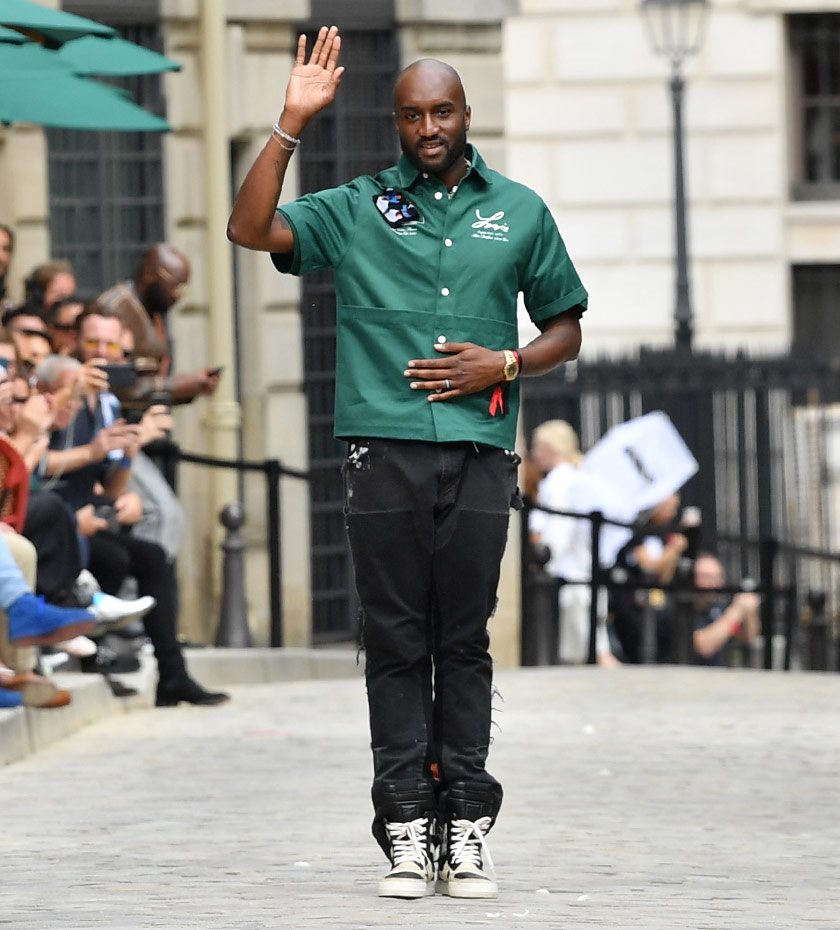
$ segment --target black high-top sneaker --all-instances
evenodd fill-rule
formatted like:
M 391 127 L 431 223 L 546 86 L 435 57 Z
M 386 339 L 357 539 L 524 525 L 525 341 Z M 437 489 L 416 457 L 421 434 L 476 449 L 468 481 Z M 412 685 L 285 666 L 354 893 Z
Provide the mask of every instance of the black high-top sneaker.
M 486 838 L 496 819 L 502 801 L 502 788 L 498 785 L 460 782 L 448 790 L 445 803 L 446 819 L 443 828 L 443 842 L 440 858 L 440 870 L 437 886 L 438 893 L 461 898 L 495 898 L 498 893 L 495 873 Z
M 378 896 L 412 899 L 434 894 L 438 847 L 434 794 L 431 788 L 421 783 L 407 789 L 400 783 L 390 783 L 380 793 L 372 832 L 391 862 L 391 869 L 379 883 Z

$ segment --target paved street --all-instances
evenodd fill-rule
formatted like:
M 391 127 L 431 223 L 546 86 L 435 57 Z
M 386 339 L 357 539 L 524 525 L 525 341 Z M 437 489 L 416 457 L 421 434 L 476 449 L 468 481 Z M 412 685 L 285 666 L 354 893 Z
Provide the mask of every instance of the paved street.
M 411 902 L 379 900 L 374 885 L 385 863 L 369 834 L 365 701 L 361 681 L 310 682 L 234 689 L 235 701 L 223 709 L 150 710 L 109 718 L 26 760 L 0 770 L 0 926 L 20 930 L 150 930 L 272 930 L 276 928 L 566 928 L 781 928 L 793 930 L 840 927 L 840 682 L 836 677 L 664 669 L 542 669 L 501 673 L 493 770 L 506 786 L 506 805 L 491 839 L 502 891 L 496 901 L 459 902 L 440 897 Z

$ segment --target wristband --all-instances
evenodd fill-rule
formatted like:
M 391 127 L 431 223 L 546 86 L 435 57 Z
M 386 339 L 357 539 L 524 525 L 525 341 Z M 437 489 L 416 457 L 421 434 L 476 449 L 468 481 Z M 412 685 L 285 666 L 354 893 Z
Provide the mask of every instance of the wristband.
M 521 352 L 517 349 L 512 349 L 513 353 L 516 358 L 519 369 L 519 376 L 522 376 L 524 370 L 523 368 L 522 357 Z
M 293 136 L 281 128 L 278 120 L 273 124 L 272 135 L 276 134 L 289 143 L 296 147 L 302 144 L 302 139 Z

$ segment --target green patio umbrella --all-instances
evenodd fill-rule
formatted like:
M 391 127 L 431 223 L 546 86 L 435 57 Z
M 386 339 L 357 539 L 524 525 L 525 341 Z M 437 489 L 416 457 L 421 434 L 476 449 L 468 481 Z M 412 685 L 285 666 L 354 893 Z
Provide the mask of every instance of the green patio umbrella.
M 69 40 L 88 35 L 111 36 L 115 34 L 114 29 L 89 19 L 72 14 L 42 6 L 29 0 L 0 0 L 0 25 L 36 34 L 51 43 L 60 44 Z
M 0 42 L 16 44 L 22 44 L 28 41 L 27 38 L 20 33 L 2 26 L 0 26 Z
M 176 71 L 181 69 L 181 64 L 153 51 L 119 37 L 106 38 L 98 36 L 86 36 L 64 43 L 56 53 L 61 60 L 70 66 L 75 73 L 81 75 L 123 76 L 160 73 L 166 71 Z
M 143 131 L 167 131 L 170 127 L 165 120 L 139 107 L 118 90 L 74 74 L 56 54 L 34 43 L 13 44 L 0 40 L 0 123 L 25 122 L 49 127 L 94 130 Z

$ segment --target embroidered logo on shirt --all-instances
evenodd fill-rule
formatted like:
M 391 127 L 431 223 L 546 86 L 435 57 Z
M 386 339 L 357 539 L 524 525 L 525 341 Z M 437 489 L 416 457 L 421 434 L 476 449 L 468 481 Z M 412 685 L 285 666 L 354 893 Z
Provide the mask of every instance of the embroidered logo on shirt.
M 472 238 L 486 239 L 488 240 L 505 242 L 509 241 L 506 235 L 510 230 L 509 224 L 503 222 L 505 215 L 505 211 L 499 211 L 488 217 L 482 216 L 480 211 L 476 209 L 475 214 L 477 219 L 472 225 L 473 232 Z
M 387 188 L 383 193 L 374 195 L 373 200 L 380 214 L 389 226 L 396 232 L 403 235 L 414 233 L 414 229 L 409 232 L 406 228 L 424 222 L 417 207 L 402 192 L 392 188 Z

